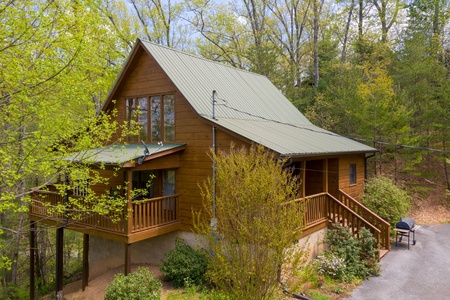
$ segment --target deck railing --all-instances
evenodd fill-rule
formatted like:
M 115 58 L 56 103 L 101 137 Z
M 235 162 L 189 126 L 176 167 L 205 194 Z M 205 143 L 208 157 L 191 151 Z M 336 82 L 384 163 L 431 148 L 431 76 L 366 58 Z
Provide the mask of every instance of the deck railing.
M 115 222 L 107 215 L 100 215 L 91 211 L 90 209 L 76 210 L 67 206 L 63 206 L 64 200 L 59 193 L 51 191 L 40 191 L 33 194 L 30 209 L 30 214 L 62 222 L 68 222 L 78 225 L 86 226 L 108 232 L 124 234 L 129 234 L 143 231 L 174 223 L 179 222 L 179 195 L 173 195 L 142 200 L 133 201 L 131 205 L 130 220 L 121 219 Z M 294 200 L 289 203 L 303 204 L 302 216 L 305 228 L 310 228 L 328 221 L 341 223 L 349 227 L 353 234 L 357 234 L 362 227 L 369 229 L 382 247 L 388 250 L 390 249 L 390 225 L 354 199 L 343 192 L 341 192 L 338 200 L 326 192 Z M 59 205 L 62 209 L 54 209 Z M 126 207 L 122 215 L 125 216 Z M 64 207 L 69 209 L 64 211 Z
M 303 199 L 305 206 L 304 219 L 304 223 L 305 227 L 311 226 L 328 220 L 328 198 L 327 200 L 328 195 L 325 193 L 319 193 L 321 194 L 312 195 L 307 197 Z
M 101 215 L 92 211 L 93 204 L 85 204 L 83 209 L 75 209 L 68 204 L 65 204 L 64 197 L 57 192 L 51 191 L 38 191 L 33 193 L 29 213 L 32 215 L 41 217 L 56 222 L 66 223 L 71 225 L 100 230 L 101 231 L 122 234 L 128 234 L 142 231 L 174 223 L 179 222 L 179 195 L 174 195 L 135 201 L 132 202 L 131 207 L 130 220 L 125 219 L 127 207 L 125 207 L 123 213 L 115 214 L 116 220 L 119 216 L 119 220 L 114 221 L 111 215 Z
M 178 222 L 179 218 L 179 195 L 170 195 L 172 196 L 167 196 L 142 200 L 137 201 L 133 201 L 132 222 L 132 233 L 156 227 L 162 224 L 166 224 Z

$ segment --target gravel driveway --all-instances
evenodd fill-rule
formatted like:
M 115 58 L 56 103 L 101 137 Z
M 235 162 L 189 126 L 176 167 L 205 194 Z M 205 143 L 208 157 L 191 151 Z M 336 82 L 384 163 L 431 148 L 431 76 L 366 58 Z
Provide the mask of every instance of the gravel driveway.
M 430 225 L 422 226 L 416 230 L 416 245 L 412 246 L 412 234 L 411 239 L 410 251 L 407 248 L 407 238 L 403 238 L 402 242 L 398 244 L 397 248 L 393 242 L 391 251 L 381 260 L 381 276 L 377 277 L 373 277 L 366 281 L 354 291 L 349 299 L 362 299 L 366 300 L 377 299 L 414 300 L 418 299 L 423 300 L 437 300 L 450 299 L 450 224 L 443 225 Z

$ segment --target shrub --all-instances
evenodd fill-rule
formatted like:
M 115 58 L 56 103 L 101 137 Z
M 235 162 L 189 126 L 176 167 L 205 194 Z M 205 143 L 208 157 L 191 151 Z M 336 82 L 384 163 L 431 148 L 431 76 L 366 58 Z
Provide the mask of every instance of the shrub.
M 363 204 L 389 223 L 393 229 L 401 217 L 404 217 L 411 208 L 410 201 L 410 196 L 403 190 L 398 187 L 388 178 L 381 176 L 372 179 L 365 185 L 365 192 L 361 200 Z
M 330 246 L 325 252 L 320 259 L 318 258 L 319 267 L 322 266 L 323 274 L 338 279 L 352 281 L 356 278 L 367 278 L 368 276 L 378 274 L 379 270 L 378 261 L 378 249 L 374 247 L 376 240 L 367 228 L 361 228 L 359 232 L 360 239 L 353 235 L 348 228 L 340 225 L 339 223 L 334 223 L 334 230 L 328 230 L 323 241 Z M 344 263 L 344 269 L 340 271 L 336 257 L 342 259 Z
M 345 272 L 346 267 L 344 258 L 339 257 L 331 252 L 326 252 L 322 255 L 319 255 L 316 260 L 318 267 L 318 272 L 323 275 L 329 276 L 336 279 L 343 279 Z
M 160 289 L 162 285 L 160 281 L 154 277 L 147 267 L 139 267 L 136 271 L 125 276 L 124 274 L 116 274 L 113 281 L 106 289 L 105 300 L 120 300 L 118 299 L 137 300 L 143 299 L 150 300 L 161 299 L 161 291 Z
M 280 266 L 290 265 L 295 269 L 292 263 L 300 261 L 295 257 L 301 254 L 291 250 L 298 239 L 298 234 L 302 226 L 303 205 L 289 201 L 298 198 L 300 187 L 298 179 L 292 174 L 292 170 L 282 168 L 284 162 L 262 147 L 256 146 L 236 148 L 232 145 L 227 152 L 210 153 L 217 165 L 215 181 L 208 179 L 201 186 L 204 209 L 194 214 L 194 229 L 205 238 L 205 247 L 210 251 L 207 278 L 218 290 L 229 292 L 231 299 L 276 299 L 281 291 L 279 282 Z
M 166 261 L 162 260 L 161 272 L 171 280 L 173 280 L 174 287 L 183 287 L 187 281 L 191 284 L 203 284 L 204 280 L 204 275 L 207 269 L 207 261 L 205 256 L 200 252 L 187 245 L 184 240 L 177 238 L 175 242 L 175 248 L 168 252 L 166 256 Z

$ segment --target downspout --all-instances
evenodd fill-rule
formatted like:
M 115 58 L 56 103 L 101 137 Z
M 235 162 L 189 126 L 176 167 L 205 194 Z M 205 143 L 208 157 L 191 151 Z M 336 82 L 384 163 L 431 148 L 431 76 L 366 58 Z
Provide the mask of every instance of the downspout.
M 367 180 L 367 160 L 370 158 L 374 157 L 376 155 L 375 151 L 372 155 L 365 157 L 364 172 L 364 176 L 366 182 Z
M 217 229 L 216 210 L 216 163 L 214 155 L 217 154 L 216 153 L 216 128 L 213 124 L 212 129 L 212 149 L 213 153 L 212 160 L 212 186 L 213 205 L 212 212 L 211 227 L 215 230 Z M 216 101 L 215 98 L 216 92 L 214 89 L 212 92 L 212 119 L 216 121 L 215 112 L 215 105 Z

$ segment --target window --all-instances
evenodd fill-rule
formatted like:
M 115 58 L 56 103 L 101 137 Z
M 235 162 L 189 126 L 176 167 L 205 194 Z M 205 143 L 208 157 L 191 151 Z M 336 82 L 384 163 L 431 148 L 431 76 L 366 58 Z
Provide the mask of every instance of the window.
M 357 181 L 356 164 L 350 164 L 349 171 L 349 183 L 350 185 L 354 185 L 358 182 Z
M 148 170 L 143 171 L 132 171 L 132 186 L 134 191 L 136 191 L 133 196 L 133 200 L 138 200 L 152 198 L 155 196 L 154 185 L 154 178 L 155 176 L 154 171 Z
M 126 99 L 126 119 L 128 122 L 130 130 L 135 125 L 139 125 L 140 129 L 138 139 L 134 136 L 129 137 L 129 141 L 136 142 L 140 140 L 152 142 L 160 142 L 158 141 L 170 142 L 175 140 L 174 94 L 168 94 L 166 95 L 156 95 L 148 97 L 132 98 Z
M 172 195 L 175 194 L 175 171 L 173 170 L 164 170 L 163 173 L 163 195 L 166 196 Z
M 174 195 L 175 193 L 175 171 L 173 170 L 164 170 L 163 173 L 163 195 L 166 196 Z M 164 209 L 174 211 L 175 209 L 175 204 L 174 200 L 169 198 L 164 200 Z
M 73 187 L 73 196 L 76 197 L 76 196 L 81 197 L 85 197 L 88 195 L 88 191 L 90 187 L 89 182 L 88 180 L 77 180 L 73 182 L 72 181 Z
M 132 171 L 132 187 L 136 194 L 132 196 L 134 200 L 141 199 L 145 199 L 164 196 L 170 196 L 175 194 L 175 170 L 144 170 L 140 171 Z
M 175 136 L 174 132 L 175 128 L 174 123 L 175 123 L 174 112 L 174 95 L 165 95 L 163 99 L 164 103 L 164 140 L 167 141 L 173 141 L 175 140 Z

